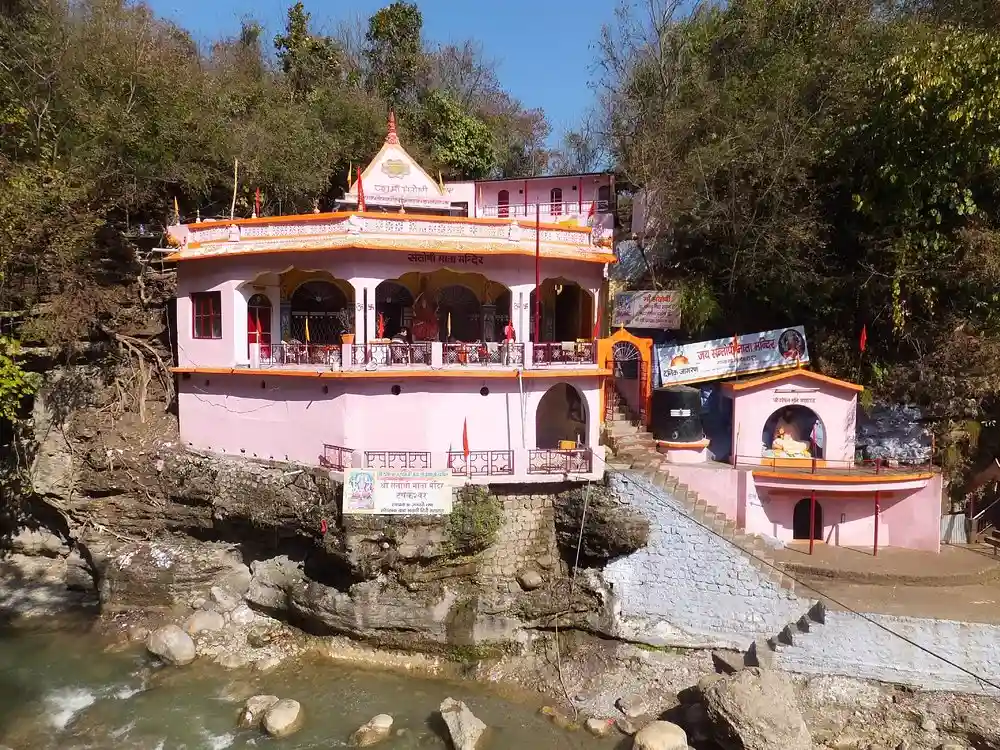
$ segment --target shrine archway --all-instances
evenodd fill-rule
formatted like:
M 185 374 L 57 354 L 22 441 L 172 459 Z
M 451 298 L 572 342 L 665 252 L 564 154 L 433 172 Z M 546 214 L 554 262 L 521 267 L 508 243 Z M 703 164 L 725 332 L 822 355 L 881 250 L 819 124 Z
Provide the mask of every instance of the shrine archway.
M 649 425 L 652 388 L 652 368 L 653 340 L 638 338 L 622 328 L 609 337 L 598 341 L 598 362 L 603 364 L 606 371 L 601 396 L 602 421 L 613 419 L 618 407 L 626 403 L 642 425 Z

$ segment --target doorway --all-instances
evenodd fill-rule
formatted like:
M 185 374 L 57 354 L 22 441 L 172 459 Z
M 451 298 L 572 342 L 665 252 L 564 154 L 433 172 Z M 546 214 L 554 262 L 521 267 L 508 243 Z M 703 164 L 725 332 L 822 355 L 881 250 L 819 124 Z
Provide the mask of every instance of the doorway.
M 810 540 L 810 513 L 811 501 L 808 497 L 795 504 L 793 511 L 793 540 Z M 812 539 L 821 541 L 824 539 L 823 532 L 823 513 L 821 503 L 817 500 L 815 504 L 815 514 L 812 525 Z

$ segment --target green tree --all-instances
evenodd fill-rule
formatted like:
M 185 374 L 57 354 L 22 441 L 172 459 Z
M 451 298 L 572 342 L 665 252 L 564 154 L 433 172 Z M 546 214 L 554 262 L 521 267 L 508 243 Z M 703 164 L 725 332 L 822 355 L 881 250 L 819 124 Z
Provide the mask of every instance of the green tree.
M 490 174 L 494 168 L 496 161 L 490 130 L 485 123 L 467 112 L 447 94 L 439 91 L 432 91 L 422 101 L 421 124 L 423 137 L 429 145 L 430 155 L 436 165 L 440 165 L 442 172 L 450 177 L 466 179 L 480 179 Z
M 309 26 L 310 14 L 305 11 L 301 0 L 288 9 L 285 33 L 276 36 L 274 42 L 278 58 L 294 95 L 300 97 L 308 97 L 320 84 L 339 81 L 343 74 L 344 68 L 341 48 L 333 38 L 311 34 Z
M 427 62 L 421 37 L 423 20 L 417 4 L 398 0 L 371 15 L 365 39 L 364 55 L 368 64 L 368 87 L 378 93 L 391 107 L 403 109 L 415 102 L 426 87 L 426 76 Z

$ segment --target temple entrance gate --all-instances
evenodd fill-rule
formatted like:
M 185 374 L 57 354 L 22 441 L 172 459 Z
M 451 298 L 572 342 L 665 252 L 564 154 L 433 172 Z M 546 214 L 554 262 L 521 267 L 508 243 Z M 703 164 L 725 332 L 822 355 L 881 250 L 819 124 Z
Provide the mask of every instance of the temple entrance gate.
M 619 329 L 607 339 L 601 339 L 598 343 L 598 359 L 611 374 L 606 375 L 602 392 L 602 419 L 606 422 L 615 418 L 616 411 L 622 406 L 626 406 L 633 419 L 643 426 L 648 425 L 652 387 L 652 339 L 639 339 L 623 329 Z

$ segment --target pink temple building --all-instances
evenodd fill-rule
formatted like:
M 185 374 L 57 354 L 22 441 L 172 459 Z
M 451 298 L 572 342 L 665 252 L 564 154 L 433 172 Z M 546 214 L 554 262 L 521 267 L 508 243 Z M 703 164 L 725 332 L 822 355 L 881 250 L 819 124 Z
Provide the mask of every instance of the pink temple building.
M 605 470 L 599 441 L 602 387 L 609 370 L 598 358 L 597 334 L 612 249 L 614 186 L 611 174 L 593 174 L 520 180 L 450 183 L 433 180 L 403 149 L 391 118 L 384 145 L 332 212 L 180 224 L 168 229 L 178 267 L 178 395 L 181 438 L 192 450 L 326 466 L 336 472 L 352 467 L 400 469 L 450 469 L 477 482 L 539 482 L 567 478 L 600 478 Z M 533 330 L 537 293 L 540 312 L 539 335 Z
M 930 465 L 896 465 L 886 462 L 856 459 L 856 424 L 861 386 L 795 367 L 781 372 L 722 383 L 723 394 L 732 401 L 732 453 L 727 462 L 710 461 L 707 454 L 708 440 L 689 442 L 657 441 L 658 450 L 667 456 L 669 472 L 709 501 L 744 531 L 769 537 L 785 544 L 823 544 L 874 549 L 889 546 L 938 552 L 941 546 L 942 476 Z

